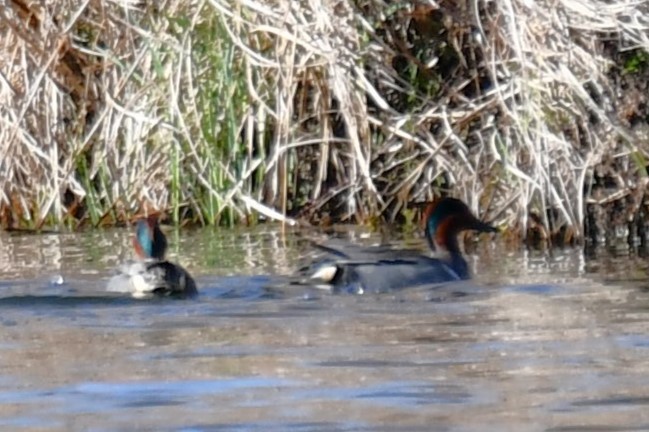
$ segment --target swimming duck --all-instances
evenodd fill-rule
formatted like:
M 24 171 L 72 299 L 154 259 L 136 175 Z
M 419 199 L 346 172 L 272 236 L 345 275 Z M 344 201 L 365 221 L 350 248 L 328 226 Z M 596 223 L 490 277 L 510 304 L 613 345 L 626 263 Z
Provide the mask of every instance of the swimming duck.
M 328 258 L 301 269 L 299 273 L 303 276 L 302 283 L 324 285 L 336 292 L 350 292 L 354 293 L 373 292 L 383 292 L 401 288 L 467 279 L 471 278 L 468 265 L 460 250 L 457 237 L 461 231 L 470 230 L 481 232 L 498 232 L 496 228 L 476 218 L 464 202 L 454 198 L 443 198 L 427 205 L 422 218 L 425 223 L 424 233 L 429 246 L 436 256 L 432 257 L 423 255 L 417 251 L 393 249 L 386 246 L 366 247 L 352 245 L 340 246 L 315 244 L 316 247 L 326 252 Z
M 165 260 L 165 255 L 167 247 L 167 239 L 161 230 L 156 216 L 150 216 L 137 221 L 135 235 L 133 239 L 133 244 L 138 260 L 123 264 L 120 268 L 120 273 L 112 278 L 108 284 L 108 291 L 128 292 L 137 298 L 149 297 L 153 295 L 162 296 L 169 296 L 182 298 L 195 296 L 197 292 L 196 284 L 191 276 L 183 267 Z

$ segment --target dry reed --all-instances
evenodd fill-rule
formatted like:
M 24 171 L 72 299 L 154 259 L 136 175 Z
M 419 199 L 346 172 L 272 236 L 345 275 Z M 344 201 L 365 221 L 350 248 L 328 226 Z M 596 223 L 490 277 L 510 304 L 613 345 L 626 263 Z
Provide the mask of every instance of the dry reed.
M 376 0 L 165 0 L 153 4 L 131 0 L 83 0 L 45 1 L 10 0 L 0 11 L 0 214 L 4 227 L 116 223 L 140 212 L 157 210 L 170 214 L 176 222 L 234 223 L 255 214 L 291 221 L 295 218 L 367 221 L 379 217 L 393 221 L 405 208 L 440 193 L 452 193 L 520 234 L 538 226 L 544 237 L 561 228 L 564 238 L 582 238 L 584 223 L 599 235 L 612 216 L 598 211 L 615 202 L 634 211 L 616 213 L 628 223 L 645 206 L 647 141 L 646 96 L 637 87 L 649 68 L 649 1 L 557 0 L 490 0 L 395 2 Z

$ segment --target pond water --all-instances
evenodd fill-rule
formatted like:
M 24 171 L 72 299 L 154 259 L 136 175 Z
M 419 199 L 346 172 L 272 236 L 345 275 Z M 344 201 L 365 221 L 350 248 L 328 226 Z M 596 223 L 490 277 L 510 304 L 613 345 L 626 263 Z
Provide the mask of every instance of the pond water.
M 203 229 L 169 233 L 172 259 L 184 265 L 196 278 L 201 294 L 197 300 L 136 300 L 103 291 L 118 262 L 130 257 L 130 231 L 118 230 L 56 235 L 0 235 L 0 430 L 5 431 L 423 431 L 649 431 L 649 285 L 645 259 L 632 255 L 614 256 L 604 253 L 587 260 L 579 249 L 548 252 L 507 251 L 503 244 L 485 238 L 478 249 L 468 257 L 476 275 L 472 281 L 377 295 L 335 295 L 283 284 L 282 279 L 264 275 L 290 273 L 311 250 L 295 233 Z M 357 231 L 348 233 L 352 242 L 372 242 Z

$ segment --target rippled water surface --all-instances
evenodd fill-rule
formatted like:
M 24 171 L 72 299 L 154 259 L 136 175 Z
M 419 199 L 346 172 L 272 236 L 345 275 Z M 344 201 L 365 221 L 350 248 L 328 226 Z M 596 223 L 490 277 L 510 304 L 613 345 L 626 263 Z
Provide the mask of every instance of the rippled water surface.
M 487 239 L 469 259 L 477 275 L 473 281 L 378 295 L 334 295 L 283 284 L 282 279 L 267 275 L 290 273 L 311 251 L 295 234 L 276 231 L 218 231 L 209 229 L 169 234 L 172 259 L 181 262 L 196 278 L 202 295 L 196 300 L 136 300 L 104 292 L 105 283 L 120 260 L 130 257 L 128 230 L 56 235 L 0 235 L 0 430 L 14 431 L 486 431 L 649 431 L 649 285 L 645 260 L 634 256 L 614 258 L 604 253 L 586 260 L 580 250 L 546 252 L 502 252 L 503 246 Z M 352 241 L 371 241 L 351 232 Z

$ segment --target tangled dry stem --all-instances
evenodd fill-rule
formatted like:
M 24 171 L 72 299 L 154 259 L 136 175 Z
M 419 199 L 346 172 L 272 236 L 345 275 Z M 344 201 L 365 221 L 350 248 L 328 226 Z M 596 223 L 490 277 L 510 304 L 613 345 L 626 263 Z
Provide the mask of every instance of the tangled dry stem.
M 644 161 L 647 151 L 646 121 L 629 122 L 646 103 L 640 93 L 631 103 L 616 82 L 615 63 L 625 51 L 649 50 L 649 1 L 559 0 L 490 0 L 395 2 L 376 0 L 164 0 L 154 6 L 133 0 L 75 0 L 34 2 L 12 0 L 0 12 L 0 122 L 0 203 L 4 225 L 69 221 L 114 221 L 154 209 L 173 213 L 176 218 L 215 223 L 229 211 L 236 220 L 255 210 L 269 217 L 292 221 L 292 216 L 316 220 L 327 214 L 338 220 L 396 219 L 404 208 L 440 193 L 451 193 L 520 233 L 537 224 L 546 231 L 566 226 L 575 238 L 581 237 L 590 207 L 622 200 L 641 209 L 646 185 Z

